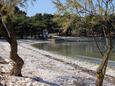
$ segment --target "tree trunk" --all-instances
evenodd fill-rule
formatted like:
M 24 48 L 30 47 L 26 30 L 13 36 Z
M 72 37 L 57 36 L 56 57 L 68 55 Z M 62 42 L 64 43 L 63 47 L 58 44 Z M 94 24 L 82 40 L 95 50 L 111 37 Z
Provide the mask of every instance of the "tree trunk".
M 104 54 L 103 59 L 101 64 L 98 68 L 96 74 L 97 78 L 96 82 L 96 86 L 102 86 L 103 84 L 104 77 L 106 70 L 108 62 L 108 58 L 109 58 L 112 50 L 111 46 L 110 48 L 108 48 L 107 52 Z
M 10 30 L 9 28 L 10 34 L 10 38 L 11 42 L 9 43 L 11 48 L 10 54 L 10 58 L 14 61 L 13 67 L 10 73 L 10 75 L 21 76 L 22 76 L 21 71 L 24 63 L 23 59 L 21 59 L 17 53 L 18 53 L 18 46 L 15 33 L 14 32 L 12 28 L 13 28 L 12 24 L 10 28 L 9 26 Z M 9 20 L 9 22 L 10 22 L 10 21 Z
M 18 44 L 17 46 L 17 41 L 15 36 L 15 32 L 14 34 L 12 27 L 9 26 L 10 29 L 8 29 L 6 25 L 3 21 L 2 18 L 2 14 L 0 17 L 0 30 L 1 28 L 0 32 L 1 36 L 2 36 L 7 40 L 10 45 L 11 50 L 10 53 L 10 57 L 14 62 L 13 68 L 12 69 L 10 73 L 10 75 L 21 76 L 22 76 L 21 72 L 24 62 L 18 55 L 17 53 L 18 49 L 17 48 Z M 8 16 L 8 21 L 7 19 L 8 25 L 10 24 L 12 26 L 10 18 Z
M 17 44 L 16 40 L 11 39 L 12 41 L 12 43 L 10 45 L 11 49 L 10 53 L 10 57 L 14 62 L 13 67 L 10 73 L 10 75 L 21 76 L 22 76 L 21 72 L 24 62 L 18 55 L 17 52 Z
M 108 24 L 110 25 L 106 25 L 108 26 L 111 25 L 107 30 L 108 34 L 108 37 L 106 36 L 105 35 L 106 39 L 107 49 L 105 53 L 104 53 L 102 57 L 103 57 L 102 61 L 98 68 L 97 67 L 96 77 L 97 75 L 96 86 L 102 86 L 103 84 L 103 82 L 106 70 L 108 62 L 108 60 L 111 54 L 112 50 L 112 40 L 111 31 L 112 25 L 111 24 L 107 23 Z

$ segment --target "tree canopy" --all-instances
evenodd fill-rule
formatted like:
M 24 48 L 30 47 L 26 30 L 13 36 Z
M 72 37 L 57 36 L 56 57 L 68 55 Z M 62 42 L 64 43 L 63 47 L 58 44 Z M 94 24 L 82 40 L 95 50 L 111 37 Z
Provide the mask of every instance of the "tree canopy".
M 112 17 L 110 16 L 115 14 L 115 1 L 113 0 L 63 0 L 66 2 L 61 2 L 61 0 L 54 0 L 53 2 L 55 5 L 57 9 L 57 15 L 64 16 L 63 20 L 63 24 L 61 24 L 62 27 L 67 26 L 65 29 L 67 30 L 70 25 L 74 24 L 72 23 L 78 24 L 76 25 L 80 27 L 78 28 L 84 28 L 90 30 L 88 31 L 92 31 L 92 35 L 93 35 L 95 41 L 100 53 L 101 53 L 103 59 L 102 59 L 101 63 L 97 69 L 96 76 L 97 76 L 96 85 L 97 86 L 102 86 L 103 81 L 107 66 L 108 62 L 108 60 L 110 57 L 112 49 L 112 30 L 114 27 L 113 28 L 113 23 L 114 23 L 111 18 Z M 97 42 L 95 39 L 95 32 L 93 31 L 97 30 L 97 28 L 103 31 L 100 33 L 104 34 L 104 36 L 106 44 L 106 48 L 105 52 L 101 52 Z M 71 16 L 76 15 L 78 16 L 77 19 L 76 19 Z M 69 16 L 65 15 L 66 13 L 70 14 Z M 75 22 L 73 21 L 74 19 L 78 21 Z M 79 23 L 79 19 L 80 17 L 80 22 L 82 23 Z M 59 20 L 61 20 L 60 18 Z

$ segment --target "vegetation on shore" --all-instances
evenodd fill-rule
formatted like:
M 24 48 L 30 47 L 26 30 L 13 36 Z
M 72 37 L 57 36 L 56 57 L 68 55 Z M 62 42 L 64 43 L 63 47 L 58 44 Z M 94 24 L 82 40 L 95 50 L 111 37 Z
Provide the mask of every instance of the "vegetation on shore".
M 14 61 L 13 67 L 11 71 L 10 70 L 10 75 L 21 76 L 23 76 L 22 75 L 21 71 L 24 64 L 24 62 L 22 58 L 18 55 L 18 46 L 17 42 L 16 35 L 14 34 L 18 34 L 17 37 L 23 38 L 26 37 L 26 38 L 30 36 L 31 38 L 44 37 L 44 33 L 47 34 L 49 34 L 46 32 L 59 32 L 59 35 L 63 35 L 70 36 L 72 35 L 72 30 L 76 30 L 78 33 L 76 34 L 80 34 L 81 31 L 85 37 L 90 35 L 93 36 L 98 49 L 101 55 L 102 59 L 101 63 L 97 69 L 96 74 L 97 78 L 96 82 L 96 86 L 102 86 L 103 84 L 104 77 L 105 75 L 108 62 L 109 59 L 112 51 L 112 37 L 114 33 L 113 32 L 115 26 L 114 25 L 114 20 L 115 10 L 114 1 L 112 0 L 65 0 L 66 3 L 61 2 L 61 0 L 57 0 L 53 1 L 56 7 L 58 12 L 57 13 L 55 16 L 48 14 L 38 14 L 32 17 L 27 17 L 25 13 L 21 11 L 16 7 L 18 4 L 22 4 L 29 0 L 1 0 L 0 3 L 0 34 L 10 45 L 10 49 L 11 49 L 9 58 Z M 106 47 L 105 53 L 100 50 L 100 47 L 97 42 L 95 38 L 97 36 L 101 36 L 105 37 Z M 61 30 L 56 28 L 62 28 Z M 33 1 L 35 0 L 31 0 Z M 54 18 L 54 22 L 53 20 Z
M 102 86 L 103 84 L 104 77 L 105 75 L 108 62 L 108 58 L 109 59 L 112 52 L 112 29 L 114 29 L 113 23 L 111 17 L 115 12 L 114 8 L 115 8 L 113 0 L 82 0 L 65 0 L 65 3 L 64 3 L 60 0 L 56 0 L 52 3 L 54 3 L 57 9 L 57 15 L 63 15 L 65 16 L 64 20 L 66 20 L 61 23 L 63 24 L 61 24 L 65 32 L 66 31 L 72 26 L 70 25 L 74 25 L 80 28 L 85 28 L 85 29 L 90 31 L 93 33 L 91 33 L 94 38 L 96 45 L 101 55 L 102 59 L 102 60 L 98 68 L 97 67 L 96 77 L 97 75 L 96 86 Z M 100 45 L 99 47 L 98 43 L 95 38 L 96 34 L 94 31 L 95 30 L 97 30 L 97 28 L 101 30 L 101 35 L 102 33 L 105 38 L 106 45 L 106 49 L 105 52 L 102 52 L 100 49 Z M 60 16 L 58 16 L 59 19 L 60 21 Z M 76 18 L 77 15 L 77 20 Z M 65 14 L 67 15 L 64 15 Z

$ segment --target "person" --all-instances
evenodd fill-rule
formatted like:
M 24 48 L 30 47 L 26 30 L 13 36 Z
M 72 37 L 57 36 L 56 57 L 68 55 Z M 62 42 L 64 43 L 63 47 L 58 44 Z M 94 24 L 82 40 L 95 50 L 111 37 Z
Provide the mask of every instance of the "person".
M 48 39 L 48 32 L 45 28 L 45 30 L 43 30 L 43 37 L 44 39 Z

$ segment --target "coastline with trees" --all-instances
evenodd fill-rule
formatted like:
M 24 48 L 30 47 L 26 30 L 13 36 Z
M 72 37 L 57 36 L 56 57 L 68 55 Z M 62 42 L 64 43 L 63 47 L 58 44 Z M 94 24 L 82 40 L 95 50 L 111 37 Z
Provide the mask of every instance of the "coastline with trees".
M 109 67 L 108 68 L 108 63 L 111 56 L 113 52 L 114 48 L 113 44 L 115 35 L 115 28 L 114 24 L 115 18 L 115 11 L 114 6 L 115 2 L 112 0 L 94 0 L 96 1 L 90 0 L 64 0 L 65 4 L 62 0 L 53 0 L 53 3 L 58 11 L 54 14 L 43 13 L 38 13 L 35 15 L 30 17 L 26 15 L 26 12 L 20 10 L 17 5 L 23 6 L 22 7 L 26 6 L 28 0 L 1 0 L 0 3 L 0 45 L 0 86 L 40 86 L 44 85 L 49 86 L 85 86 L 89 85 L 94 86 L 115 86 L 115 70 Z M 91 63 L 84 60 L 71 58 L 67 58 L 67 56 L 65 56 L 47 51 L 39 49 L 33 47 L 32 44 L 48 43 L 52 41 L 54 42 L 53 38 L 56 39 L 56 37 L 64 40 L 66 46 L 67 41 L 73 40 L 81 41 L 81 40 L 86 42 L 88 38 L 92 38 L 89 40 L 93 40 L 100 54 L 99 64 Z M 104 40 L 103 44 L 105 48 L 101 50 L 101 47 L 98 42 L 100 41 L 99 38 L 103 38 Z M 63 46 L 61 47 L 65 47 L 65 53 L 68 47 Z M 32 0 L 30 1 L 34 2 L 37 0 Z M 52 46 L 56 46 L 53 43 Z M 57 41 L 60 42 L 62 41 Z

